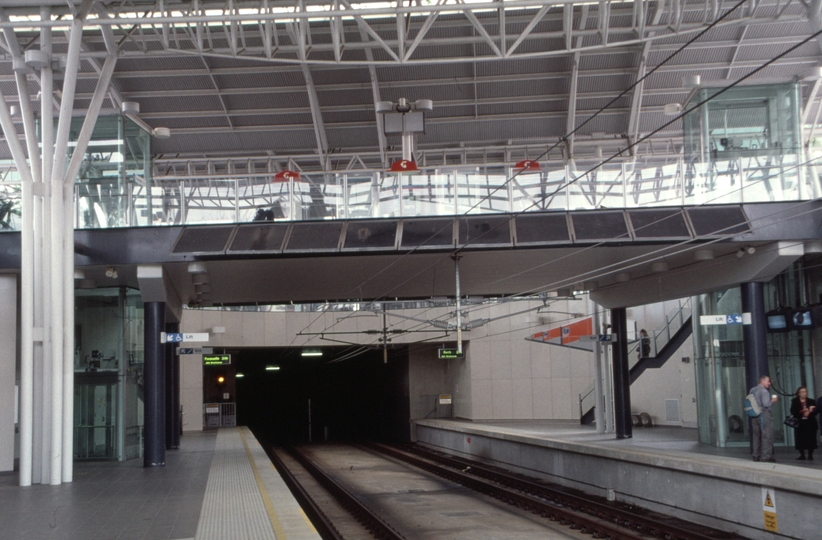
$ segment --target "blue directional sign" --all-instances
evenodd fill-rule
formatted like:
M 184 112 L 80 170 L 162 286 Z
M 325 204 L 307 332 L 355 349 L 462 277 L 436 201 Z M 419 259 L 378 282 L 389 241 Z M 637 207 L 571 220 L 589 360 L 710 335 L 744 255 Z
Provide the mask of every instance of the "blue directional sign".
M 734 313 L 726 315 L 726 324 L 735 324 L 739 325 L 743 324 L 743 318 L 742 314 L 737 313 Z
M 172 343 L 178 343 L 183 342 L 183 334 L 181 333 L 165 333 L 165 342 Z

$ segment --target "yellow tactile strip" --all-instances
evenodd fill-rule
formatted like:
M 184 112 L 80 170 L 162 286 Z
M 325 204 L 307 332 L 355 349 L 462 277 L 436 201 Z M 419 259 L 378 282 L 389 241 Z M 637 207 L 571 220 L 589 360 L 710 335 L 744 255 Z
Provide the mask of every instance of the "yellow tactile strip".
M 221 428 L 218 434 L 195 540 L 319 540 L 319 536 L 305 517 L 301 509 L 279 476 L 265 453 L 251 432 L 244 427 L 236 428 Z

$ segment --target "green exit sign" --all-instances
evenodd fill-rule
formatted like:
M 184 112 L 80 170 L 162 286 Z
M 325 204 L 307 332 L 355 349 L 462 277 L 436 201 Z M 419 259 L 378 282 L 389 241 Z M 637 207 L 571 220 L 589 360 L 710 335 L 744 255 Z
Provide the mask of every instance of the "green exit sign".
M 456 349 L 446 348 L 439 348 L 438 351 L 438 359 L 460 359 L 464 358 L 464 353 L 460 352 Z
M 227 365 L 231 364 L 231 354 L 213 354 L 211 355 L 203 355 L 203 359 L 204 365 L 208 366 L 223 365 Z

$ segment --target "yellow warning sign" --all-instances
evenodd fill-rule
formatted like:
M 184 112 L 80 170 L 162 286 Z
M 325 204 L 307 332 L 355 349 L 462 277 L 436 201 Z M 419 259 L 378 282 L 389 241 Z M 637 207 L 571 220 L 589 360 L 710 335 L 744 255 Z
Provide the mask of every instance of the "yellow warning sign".
M 776 533 L 778 530 L 777 516 L 776 513 L 770 512 L 763 512 L 764 516 L 764 529 L 767 531 Z
M 778 532 L 777 511 L 776 493 L 772 488 L 762 487 L 762 503 L 764 522 L 764 530 L 771 532 Z

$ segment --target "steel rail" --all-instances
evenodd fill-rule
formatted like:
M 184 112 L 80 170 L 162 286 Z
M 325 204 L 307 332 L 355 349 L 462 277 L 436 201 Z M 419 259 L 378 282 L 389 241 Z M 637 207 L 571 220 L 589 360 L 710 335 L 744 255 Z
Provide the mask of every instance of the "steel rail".
M 413 447 L 414 454 L 391 446 L 372 443 L 365 448 L 387 455 L 517 506 L 540 513 L 544 516 L 572 527 L 607 538 L 618 539 L 629 539 L 644 538 L 648 535 L 669 540 L 709 540 L 742 538 L 735 534 L 696 525 L 702 532 L 686 528 L 670 522 L 646 516 L 583 496 L 577 495 L 508 473 L 493 469 L 476 462 L 432 453 L 417 447 Z
M 324 540 L 345 540 L 344 536 L 337 530 L 333 523 L 325 514 L 320 507 L 288 468 L 276 452 L 272 447 L 267 453 L 272 462 L 285 483 L 317 531 Z
M 284 450 L 292 457 L 344 508 L 364 527 L 368 530 L 373 537 L 379 540 L 406 540 L 403 536 L 386 522 L 375 512 L 362 503 L 350 492 L 332 477 L 325 472 L 303 453 L 296 449 L 289 447 Z

